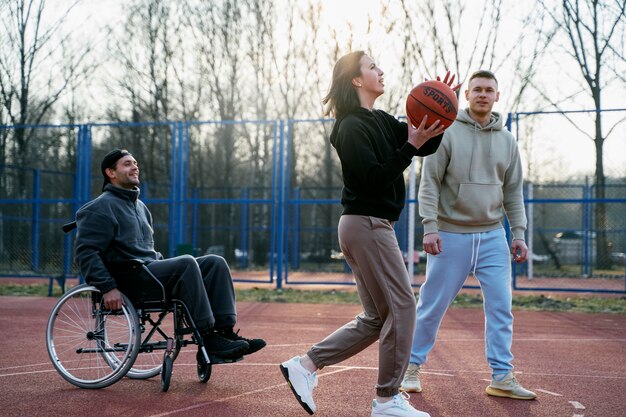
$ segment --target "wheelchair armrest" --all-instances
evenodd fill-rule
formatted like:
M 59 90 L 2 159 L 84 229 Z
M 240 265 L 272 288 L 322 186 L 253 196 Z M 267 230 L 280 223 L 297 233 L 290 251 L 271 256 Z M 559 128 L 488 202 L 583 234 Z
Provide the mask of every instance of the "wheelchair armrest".
M 127 259 L 129 260 L 111 261 L 107 262 L 107 268 L 116 271 L 121 271 L 136 270 L 146 264 L 146 262 L 140 259 Z
M 159 301 L 165 303 L 167 299 L 164 286 L 150 271 L 147 267 L 145 261 L 138 259 L 129 259 L 120 261 L 107 262 L 106 266 L 116 282 L 119 290 L 121 291 L 134 302 Z

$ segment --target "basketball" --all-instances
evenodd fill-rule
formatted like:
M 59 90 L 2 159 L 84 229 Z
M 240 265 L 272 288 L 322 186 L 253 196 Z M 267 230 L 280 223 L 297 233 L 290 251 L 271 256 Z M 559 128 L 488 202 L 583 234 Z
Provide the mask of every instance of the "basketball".
M 419 126 L 424 116 L 427 115 L 426 128 L 437 120 L 440 120 L 440 124 L 447 128 L 453 123 L 457 116 L 458 102 L 455 92 L 446 84 L 440 81 L 431 80 L 421 83 L 413 88 L 407 98 L 406 107 L 406 115 L 413 126 Z

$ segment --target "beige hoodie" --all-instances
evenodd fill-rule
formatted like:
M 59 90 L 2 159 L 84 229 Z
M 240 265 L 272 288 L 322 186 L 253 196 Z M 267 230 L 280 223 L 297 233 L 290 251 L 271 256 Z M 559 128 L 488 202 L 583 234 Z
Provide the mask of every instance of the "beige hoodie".
M 468 110 L 461 109 L 455 122 L 446 130 L 441 144 L 437 152 L 424 159 L 422 174 L 418 195 L 420 216 L 423 218 L 424 234 L 435 233 L 439 230 L 458 233 L 468 233 L 488 231 L 503 227 L 503 207 L 509 221 L 513 239 L 523 239 L 526 228 L 526 218 L 522 193 L 523 175 L 519 152 L 515 138 L 508 130 L 504 129 L 502 117 L 499 113 L 493 112 L 488 126 L 482 127 L 469 116 Z

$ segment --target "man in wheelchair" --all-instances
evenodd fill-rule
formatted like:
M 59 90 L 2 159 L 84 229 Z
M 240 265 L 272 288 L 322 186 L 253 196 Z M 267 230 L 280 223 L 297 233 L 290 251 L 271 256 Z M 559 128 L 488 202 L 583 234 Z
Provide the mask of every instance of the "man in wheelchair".
M 120 309 L 124 300 L 118 286 L 107 267 L 121 261 L 136 259 L 144 262 L 151 273 L 163 284 L 167 296 L 179 299 L 185 303 L 194 322 L 201 335 L 208 354 L 222 359 L 235 359 L 262 349 L 266 344 L 263 339 L 247 339 L 235 332 L 236 318 L 235 294 L 229 267 L 224 258 L 216 255 L 209 255 L 196 258 L 186 255 L 165 259 L 154 247 L 152 214 L 139 198 L 139 170 L 137 162 L 127 150 L 115 149 L 106 155 L 101 164 L 101 171 L 104 177 L 103 191 L 100 196 L 81 207 L 76 214 L 77 230 L 75 245 L 76 260 L 87 283 L 102 291 L 104 307 L 113 310 Z

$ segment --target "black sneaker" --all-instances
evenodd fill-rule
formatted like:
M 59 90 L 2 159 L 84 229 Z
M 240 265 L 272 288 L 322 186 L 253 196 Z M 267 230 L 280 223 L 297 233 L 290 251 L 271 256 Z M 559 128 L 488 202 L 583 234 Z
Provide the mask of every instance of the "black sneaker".
M 226 359 L 236 359 L 240 357 L 249 350 L 249 344 L 244 340 L 231 340 L 214 331 L 204 335 L 203 338 L 204 344 L 208 354 L 214 356 Z
M 239 329 L 235 333 L 232 328 L 227 328 L 218 330 L 219 334 L 228 339 L 232 341 L 242 341 L 246 342 L 249 346 L 248 350 L 244 354 L 246 355 L 254 353 L 258 351 L 266 346 L 266 342 L 262 339 L 248 339 L 243 337 L 239 335 Z

